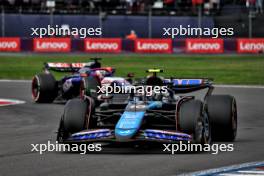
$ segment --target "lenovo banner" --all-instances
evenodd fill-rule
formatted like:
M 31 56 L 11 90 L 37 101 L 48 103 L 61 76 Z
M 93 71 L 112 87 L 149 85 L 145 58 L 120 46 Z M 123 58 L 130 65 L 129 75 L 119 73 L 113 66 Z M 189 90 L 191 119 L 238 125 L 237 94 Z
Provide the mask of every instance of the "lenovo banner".
M 120 53 L 122 49 L 122 40 L 119 38 L 105 38 L 95 39 L 89 38 L 91 39 L 85 39 L 84 42 L 84 50 L 87 52 L 94 52 L 111 53 Z
M 33 41 L 33 51 L 38 52 L 70 52 L 71 50 L 71 39 L 69 38 L 34 38 Z
M 256 38 L 254 39 L 237 39 L 237 52 L 240 53 L 257 53 L 264 52 L 264 38 Z
M 136 39 L 135 42 L 135 52 L 138 53 L 172 53 L 172 40 L 170 39 Z
M 186 52 L 189 53 L 222 53 L 224 52 L 223 39 L 186 39 L 185 44 Z
M 0 53 L 1 51 L 5 51 L 9 52 L 10 51 L 15 52 L 19 52 L 21 50 L 20 45 L 20 38 L 0 38 Z

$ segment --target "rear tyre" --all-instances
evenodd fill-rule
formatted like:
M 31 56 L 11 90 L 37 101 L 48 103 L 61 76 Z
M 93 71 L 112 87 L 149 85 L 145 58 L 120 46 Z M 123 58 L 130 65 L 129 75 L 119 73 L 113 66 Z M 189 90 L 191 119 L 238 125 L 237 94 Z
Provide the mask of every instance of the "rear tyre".
M 64 113 L 61 119 L 58 132 L 57 139 L 60 143 L 67 139 L 70 135 L 74 133 L 79 132 L 88 128 L 93 128 L 95 124 L 92 119 L 91 116 L 94 110 L 93 102 L 88 100 L 76 99 L 72 99 L 67 102 L 64 109 Z
M 40 103 L 49 103 L 53 102 L 57 95 L 58 90 L 57 89 L 57 83 L 53 75 L 51 74 L 42 73 L 34 76 L 32 80 L 32 97 L 35 102 Z
M 188 134 L 192 134 L 193 136 L 193 142 L 203 144 L 210 144 L 211 142 L 211 132 L 210 125 L 207 113 L 203 111 L 203 103 L 199 100 L 190 100 L 186 102 L 185 102 L 181 105 L 179 115 L 179 119 L 178 123 L 181 131 Z
M 236 101 L 234 97 L 229 95 L 213 95 L 209 97 L 208 98 L 207 103 L 207 107 L 209 118 L 211 123 L 212 131 L 212 139 L 215 141 L 234 141 L 236 137 L 237 133 L 237 110 Z

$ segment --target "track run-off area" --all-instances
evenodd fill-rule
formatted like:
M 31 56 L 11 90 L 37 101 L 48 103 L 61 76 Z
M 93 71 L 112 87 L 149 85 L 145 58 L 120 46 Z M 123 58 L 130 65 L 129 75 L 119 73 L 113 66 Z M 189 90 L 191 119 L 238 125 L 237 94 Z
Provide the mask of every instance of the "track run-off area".
M 47 152 L 41 155 L 37 152 L 31 152 L 32 147 L 31 144 L 41 144 L 56 140 L 56 132 L 64 106 L 63 104 L 37 104 L 32 102 L 30 88 L 31 84 L 30 81 L 20 81 L 0 80 L 0 99 L 15 99 L 26 103 L 0 107 L 0 175 L 6 176 L 11 175 L 29 176 L 42 175 L 61 175 L 65 176 L 70 175 L 109 175 L 144 176 L 148 175 L 155 176 L 176 175 L 193 172 L 250 162 L 263 161 L 264 159 L 264 92 L 264 87 L 258 86 L 227 86 L 229 85 L 216 86 L 214 94 L 229 94 L 234 96 L 237 100 L 238 112 L 238 135 L 234 145 L 234 152 L 221 152 L 215 155 L 208 153 L 179 153 L 172 155 L 168 153 L 164 153 L 162 148 L 153 150 L 147 149 L 109 147 L 101 152 L 88 153 L 84 155 L 77 153 L 55 152 Z

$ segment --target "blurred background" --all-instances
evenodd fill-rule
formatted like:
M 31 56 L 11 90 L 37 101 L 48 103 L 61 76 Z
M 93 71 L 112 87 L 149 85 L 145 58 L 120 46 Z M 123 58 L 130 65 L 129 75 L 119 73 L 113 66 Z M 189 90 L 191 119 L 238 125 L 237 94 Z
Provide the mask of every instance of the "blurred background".
M 190 25 L 192 27 L 233 27 L 235 32 L 233 37 L 264 37 L 264 29 L 263 0 L 53 0 L 0 0 L 1 14 L 1 26 L 0 33 L 2 37 L 12 37 L 16 36 L 23 37 L 30 37 L 31 32 L 29 27 L 45 27 L 49 24 L 66 25 L 77 27 L 102 27 L 103 32 L 102 37 L 126 37 L 133 29 L 139 38 L 161 38 L 163 33 L 162 27 L 178 27 L 180 24 L 184 26 Z
M 68 52 L 73 51 L 84 52 L 109 52 L 172 53 L 183 53 L 187 52 L 202 53 L 263 53 L 264 49 L 264 27 L 263 0 L 0 0 L 1 13 L 0 18 L 0 42 L 0 51 L 22 51 L 55 52 Z M 99 41 L 85 41 L 78 35 L 44 36 L 44 37 L 53 39 L 44 41 L 36 40 L 37 36 L 32 36 L 32 28 L 47 28 L 49 24 L 51 27 L 68 28 L 101 28 L 102 33 L 99 35 L 86 36 L 92 38 L 103 39 Z M 175 38 L 168 41 L 171 36 L 164 35 L 164 28 L 178 28 L 181 26 L 186 28 L 188 27 L 195 28 L 233 28 L 234 35 L 230 36 L 219 36 L 217 40 L 212 41 L 204 40 L 191 40 L 197 38 L 210 38 L 210 36 L 197 35 L 176 35 Z M 141 41 L 135 39 L 162 39 L 167 38 L 167 40 Z M 54 40 L 56 38 L 66 37 L 70 40 Z M 110 38 L 114 38 L 117 40 L 106 40 Z M 242 38 L 248 40 L 239 40 Z
M 103 60 L 104 64 L 118 68 L 118 75 L 124 75 L 130 70 L 140 76 L 146 74 L 141 71 L 150 68 L 163 68 L 166 76 L 175 75 L 185 77 L 213 77 L 220 84 L 264 84 L 264 58 L 264 25 L 263 0 L 0 0 L 0 78 L 29 79 L 40 70 L 44 62 L 74 62 L 87 61 L 88 56 L 110 58 Z M 219 36 L 216 40 L 210 36 L 178 35 L 173 38 L 164 34 L 163 28 L 178 28 L 183 27 L 199 28 L 233 28 L 234 36 Z M 49 26 L 67 29 L 74 28 L 101 28 L 103 32 L 99 35 L 93 35 L 82 38 L 77 35 L 69 35 L 43 36 L 44 38 L 37 36 L 32 36 L 32 28 L 46 28 Z M 59 54 L 55 58 L 51 53 Z M 108 55 L 103 53 L 112 53 Z

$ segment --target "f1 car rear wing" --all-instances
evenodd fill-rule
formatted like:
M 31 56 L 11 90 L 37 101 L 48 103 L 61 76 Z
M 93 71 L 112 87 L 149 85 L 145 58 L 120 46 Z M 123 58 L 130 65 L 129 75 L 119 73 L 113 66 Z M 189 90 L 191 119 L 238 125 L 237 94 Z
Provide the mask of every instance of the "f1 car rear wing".
M 81 68 L 86 66 L 88 67 L 90 66 L 89 63 L 67 63 L 55 62 L 57 63 L 51 62 L 47 62 L 49 63 L 44 63 L 44 68 L 45 70 L 49 70 L 61 72 L 73 72 L 77 71 Z
M 79 70 L 79 69 L 84 67 L 88 67 L 92 69 L 97 68 L 101 68 L 101 63 L 97 61 L 102 59 L 99 58 L 93 58 L 89 59 L 94 61 L 89 62 L 81 62 L 73 63 L 55 62 L 50 62 L 44 63 L 44 68 L 45 70 L 49 70 L 63 72 L 75 72 Z
M 87 67 L 92 68 L 90 69 L 97 68 L 101 68 L 101 63 L 97 61 L 102 59 L 100 58 L 91 58 L 92 62 L 78 62 L 74 63 L 58 62 L 48 62 L 44 63 L 44 68 L 45 70 L 49 70 L 63 72 L 75 72 L 79 70 L 80 68 Z
M 168 88 L 169 88 L 176 93 L 187 93 L 207 88 L 212 89 L 213 89 L 213 84 L 212 86 L 213 80 L 214 79 L 206 78 L 174 78 L 164 79 L 160 77 L 157 76 L 157 73 L 163 73 L 163 70 L 154 68 L 155 69 L 149 69 L 145 71 L 148 73 L 152 73 L 151 80 L 152 78 L 152 82 L 159 82 L 158 78 L 159 79 L 162 80 L 163 84 L 168 86 Z M 155 80 L 156 79 L 158 80 Z
M 188 93 L 190 92 L 199 90 L 207 88 L 213 88 L 212 82 L 213 84 L 213 79 L 205 78 L 194 78 L 196 79 L 188 78 L 177 79 L 175 78 L 171 78 L 169 79 L 164 79 L 164 84 L 169 86 L 174 92 L 181 93 Z

